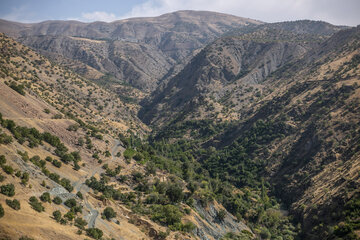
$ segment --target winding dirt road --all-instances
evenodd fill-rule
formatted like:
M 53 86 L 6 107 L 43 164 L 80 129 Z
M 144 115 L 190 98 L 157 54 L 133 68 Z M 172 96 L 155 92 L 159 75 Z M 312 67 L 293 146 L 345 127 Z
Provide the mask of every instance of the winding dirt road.
M 84 197 L 85 206 L 90 212 L 87 217 L 88 219 L 88 228 L 93 228 L 95 225 L 96 219 L 99 215 L 99 211 L 93 208 L 93 207 L 88 201 L 87 194 L 89 193 L 90 189 L 85 183 L 86 179 L 93 177 L 96 174 L 102 169 L 102 165 L 99 165 L 89 174 L 82 178 L 78 181 L 74 183 L 74 188 L 77 192 L 81 191 Z M 114 140 L 114 145 L 111 150 L 112 160 L 115 161 L 115 157 L 118 151 L 122 150 L 122 147 L 119 140 Z

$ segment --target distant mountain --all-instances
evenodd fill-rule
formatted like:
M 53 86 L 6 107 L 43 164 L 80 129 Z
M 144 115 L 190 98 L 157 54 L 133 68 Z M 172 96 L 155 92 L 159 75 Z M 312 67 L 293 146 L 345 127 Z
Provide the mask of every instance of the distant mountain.
M 54 57 L 54 54 L 70 59 L 78 60 L 104 73 L 108 73 L 115 77 L 116 81 L 126 83 L 143 90 L 154 90 L 160 82 L 182 67 L 195 51 L 201 48 L 206 44 L 228 31 L 251 25 L 258 25 L 262 22 L 224 14 L 211 12 L 187 11 L 181 11 L 150 18 L 136 18 L 116 21 L 111 23 L 100 22 L 84 23 L 73 21 L 49 21 L 32 24 L 23 24 L 0 20 L 0 31 L 37 50 L 41 50 L 43 54 Z
M 209 44 L 187 64 L 179 74 L 171 79 L 165 87 L 159 89 L 152 94 L 152 99 L 144 102 L 144 106 L 140 113 L 141 118 L 147 123 L 153 123 L 158 124 L 173 118 L 175 114 L 181 114 L 184 118 L 189 114 L 199 113 L 203 119 L 207 112 L 196 108 L 200 106 L 211 105 L 213 110 L 207 111 L 216 118 L 223 118 L 238 119 L 241 109 L 249 104 L 249 88 L 259 87 L 259 91 L 267 77 L 284 66 L 301 58 L 310 50 L 317 46 L 341 28 L 323 22 L 307 21 L 298 21 L 245 27 L 239 30 L 230 32 L 223 37 Z M 320 34 L 315 34 L 315 30 L 309 26 L 313 24 Z M 234 106 L 229 108 L 226 104 Z

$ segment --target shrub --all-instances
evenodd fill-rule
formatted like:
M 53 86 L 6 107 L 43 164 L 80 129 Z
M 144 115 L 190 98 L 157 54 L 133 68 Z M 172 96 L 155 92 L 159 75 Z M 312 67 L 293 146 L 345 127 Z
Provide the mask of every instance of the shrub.
M 166 195 L 168 196 L 171 202 L 176 203 L 182 201 L 184 195 L 183 194 L 182 188 L 176 184 L 171 184 L 166 191 Z
M 34 240 L 34 239 L 27 236 L 23 236 L 18 239 L 20 240 Z
M 40 197 L 40 200 L 44 202 L 49 202 L 50 204 L 51 200 L 50 195 L 48 192 L 44 192 Z
M 22 95 L 25 95 L 24 86 L 25 85 L 20 84 L 18 85 L 14 82 L 13 81 L 10 85 L 10 89 L 11 88 L 17 92 Z
M 219 221 L 223 221 L 224 220 L 226 215 L 226 211 L 222 209 L 217 213 L 217 218 Z
M 5 195 L 11 197 L 15 195 L 15 188 L 13 184 L 5 184 L 7 185 L 2 185 L 0 188 L 0 192 Z
M 173 225 L 181 222 L 182 214 L 178 208 L 179 207 L 177 207 L 173 205 L 164 205 L 166 206 L 160 205 L 156 205 L 151 207 L 153 212 L 152 216 L 152 220 L 157 221 L 163 224 L 168 225 Z
M 0 155 L 0 166 L 2 166 L 6 163 L 6 159 L 4 155 Z
M 77 192 L 76 196 L 80 198 L 81 199 L 83 199 L 83 196 L 81 192 L 79 192 L 81 191 Z
M 52 163 L 55 167 L 60 168 L 62 165 L 63 164 L 59 161 L 55 159 L 52 161 Z
M 73 198 L 69 199 L 64 202 L 64 205 L 70 208 L 75 207 L 77 204 L 76 200 Z
M 29 179 L 29 173 L 25 172 L 22 174 L 21 181 L 21 183 L 25 185 L 28 183 Z
M 9 144 L 12 142 L 12 137 L 4 133 L 1 133 L 0 131 L 0 144 L 6 144 L 4 145 Z
M 72 221 L 75 217 L 75 216 L 74 212 L 70 210 L 71 211 L 69 211 L 63 216 L 66 218 L 70 221 Z
M 107 207 L 104 209 L 103 216 L 105 216 L 106 219 L 109 220 L 112 218 L 116 217 L 116 214 L 114 210 L 110 207 Z
M 107 149 L 107 152 L 106 150 L 104 154 L 105 156 L 106 157 L 110 157 L 111 155 L 111 154 Z
M 1 174 L 0 175 L 0 182 L 4 181 L 6 177 Z
M 102 230 L 101 230 L 97 228 L 90 228 L 86 230 L 87 235 L 95 239 L 100 239 L 103 235 L 103 234 Z
M 127 148 L 124 152 L 123 154 L 124 158 L 129 160 L 129 158 L 130 160 L 135 153 L 135 150 L 130 148 Z
M 197 227 L 191 222 L 186 222 L 185 224 L 181 224 L 181 230 L 185 232 L 191 232 Z
M 35 196 L 33 196 L 29 198 L 29 203 L 33 209 L 39 212 L 45 211 L 45 209 Z
M 5 173 L 10 174 L 10 175 L 14 173 L 14 169 L 9 165 L 3 165 L 2 168 L 3 169 Z
M 12 200 L 6 199 L 6 203 L 7 205 L 15 210 L 19 210 L 20 208 L 20 202 L 17 200 L 16 199 Z
M 75 219 L 75 221 L 74 225 L 79 228 L 82 229 L 84 229 L 87 224 L 87 223 L 83 218 L 79 217 Z
M 53 212 L 53 216 L 56 221 L 59 222 L 60 222 L 61 218 L 61 212 L 58 210 L 57 210 Z
M 1 204 L 0 205 L 0 217 L 1 219 L 4 215 L 4 210 Z
M 58 205 L 60 205 L 62 203 L 62 199 L 60 197 L 56 196 L 53 200 L 54 203 Z

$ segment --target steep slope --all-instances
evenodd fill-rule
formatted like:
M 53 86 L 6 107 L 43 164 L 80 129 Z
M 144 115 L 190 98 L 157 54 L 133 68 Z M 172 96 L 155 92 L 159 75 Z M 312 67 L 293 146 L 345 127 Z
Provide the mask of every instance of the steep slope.
M 234 31 L 227 36 L 215 41 L 202 50 L 176 77 L 172 78 L 167 86 L 154 92 L 148 101 L 144 102 L 144 106 L 139 115 L 146 123 L 160 123 L 174 117 L 174 114 L 179 113 L 188 119 L 209 118 L 209 114 L 218 115 L 217 119 L 241 119 L 241 108 L 248 105 L 251 100 L 249 96 L 254 88 L 258 91 L 259 98 L 264 86 L 263 81 L 272 73 L 283 66 L 300 58 L 309 50 L 315 47 L 328 36 L 324 34 L 318 35 L 312 34 L 314 30 L 308 30 L 305 26 L 303 30 L 298 26 L 309 22 L 304 22 L 299 22 L 280 24 L 268 24 L 245 28 L 237 32 L 236 36 Z M 329 23 L 323 26 L 325 33 L 333 33 L 340 28 L 333 26 L 332 31 L 327 31 Z M 292 27 L 293 31 L 282 30 L 288 28 Z M 313 22 L 314 26 L 319 23 Z M 186 116 L 191 113 L 191 117 Z
M 260 22 L 252 20 L 219 13 L 190 11 L 180 11 L 153 18 L 138 18 L 116 21 L 111 23 L 97 22 L 88 24 L 74 21 L 50 21 L 34 24 L 22 24 L 0 21 L 0 31 L 15 37 L 24 44 L 43 51 L 46 55 L 50 56 L 54 53 L 63 57 L 78 60 L 104 73 L 109 73 L 121 82 L 125 82 L 143 90 L 154 90 L 161 79 L 183 65 L 188 58 L 192 56 L 193 52 L 227 31 L 249 25 L 261 24 Z
M 171 160 L 157 155 L 155 150 L 145 151 L 146 147 L 137 136 L 144 134 L 147 129 L 133 114 L 133 104 L 124 103 L 114 94 L 80 77 L 74 73 L 52 63 L 44 57 L 2 34 L 0 38 L 0 168 L 0 238 L 15 239 L 26 236 L 38 239 L 78 239 L 81 234 L 97 239 L 101 237 L 113 239 L 218 239 L 228 232 L 235 232 L 241 235 L 243 230 L 250 239 L 253 235 L 249 228 L 229 213 L 217 201 L 212 201 L 206 206 L 197 202 L 197 192 L 189 193 L 186 182 L 166 169 L 156 167 L 154 159 L 159 159 L 171 166 Z M 217 220 L 218 212 L 222 212 L 222 221 Z M 193 202 L 196 206 L 193 211 L 190 207 Z
M 309 36 L 297 36 L 301 41 L 289 49 L 289 53 L 301 46 L 304 50 L 286 60 L 286 50 L 281 52 L 285 58 L 278 58 L 273 49 L 272 58 L 266 59 L 269 55 L 263 53 L 256 64 L 248 60 L 250 71 L 240 78 L 236 77 L 241 61 L 234 61 L 235 54 L 227 55 L 228 49 L 240 48 L 244 47 L 244 39 L 235 43 L 233 36 L 229 45 L 215 45 L 219 41 L 224 41 L 229 38 L 218 40 L 206 48 L 175 78 L 170 81 L 170 87 L 166 88 L 151 107 L 141 116 L 154 124 L 165 123 L 152 138 L 172 142 L 190 141 L 185 145 L 194 150 L 195 156 L 209 172 L 211 176 L 218 176 L 224 181 L 229 181 L 240 187 L 251 187 L 259 188 L 265 185 L 260 178 L 264 177 L 273 194 L 282 200 L 303 229 L 301 239 L 359 239 L 358 213 L 360 177 L 359 173 L 360 161 L 359 135 L 360 79 L 360 26 L 338 32 L 327 40 L 314 42 Z M 213 114 L 223 103 L 228 104 L 228 110 L 237 109 L 227 118 L 233 121 L 225 121 L 221 114 Z M 257 31 L 237 39 L 246 37 L 246 41 L 260 42 L 258 36 L 270 36 Z M 211 98 L 209 93 L 218 93 L 223 88 L 228 90 L 228 94 L 215 104 L 216 95 Z M 208 52 L 214 46 L 221 48 L 217 55 L 226 57 L 216 58 Z M 264 64 L 262 77 L 255 78 L 261 64 Z M 302 45 L 307 38 L 311 43 L 309 49 Z M 266 66 L 275 66 L 271 72 L 265 72 Z M 249 47 L 245 53 L 257 57 Z M 244 101 L 238 101 L 233 97 L 240 92 L 239 96 Z M 228 208 L 235 208 L 237 204 L 231 203 Z M 275 46 L 281 46 L 282 41 L 276 41 Z M 245 89 L 243 95 L 236 87 Z M 234 70 L 230 66 L 235 62 Z M 258 217 L 262 222 L 261 213 Z M 198 114 L 192 115 L 195 110 Z

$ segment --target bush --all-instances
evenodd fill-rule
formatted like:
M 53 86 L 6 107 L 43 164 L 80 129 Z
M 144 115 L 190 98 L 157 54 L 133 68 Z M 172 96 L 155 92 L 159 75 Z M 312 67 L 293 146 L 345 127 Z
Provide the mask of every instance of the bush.
M 127 148 L 124 152 L 123 154 L 124 158 L 128 160 L 132 158 L 135 153 L 135 150 L 130 148 Z
M 25 236 L 23 236 L 18 239 L 20 240 L 33 240 L 35 239 Z
M 81 199 L 83 199 L 83 196 L 81 192 L 79 192 L 81 191 L 77 192 L 76 196 L 80 198 Z
M 60 205 L 62 203 L 62 199 L 60 197 L 56 196 L 53 200 L 54 203 L 58 205 Z
M 14 169 L 9 165 L 3 165 L 2 168 L 3 169 L 5 173 L 10 174 L 10 175 L 14 173 Z
M 43 193 L 40 197 L 40 200 L 44 202 L 49 202 L 50 204 L 51 200 L 50 195 L 48 192 Z
M 84 229 L 87 224 L 87 223 L 83 218 L 79 217 L 75 219 L 75 221 L 74 225 L 79 228 L 82 229 Z
M 103 234 L 102 230 L 101 230 L 97 228 L 90 228 L 86 230 L 87 235 L 95 239 L 100 239 L 103 235 Z
M 0 166 L 2 166 L 6 163 L 6 159 L 4 155 L 0 155 Z
M 166 191 L 166 195 L 168 196 L 171 202 L 175 203 L 179 202 L 183 200 L 183 192 L 181 187 L 176 184 L 171 184 Z
M 217 213 L 217 219 L 222 222 L 225 218 L 226 214 L 226 211 L 222 209 Z
M 0 192 L 5 195 L 11 197 L 15 195 L 15 188 L 13 184 L 5 184 L 7 185 L 2 185 L 0 188 Z
M 20 202 L 17 200 L 16 199 L 12 200 L 6 199 L 6 203 L 7 205 L 15 210 L 19 210 L 20 208 Z
M 35 196 L 33 196 L 29 198 L 29 203 L 33 209 L 39 212 L 45 211 L 45 209 Z
M 28 183 L 29 179 L 29 173 L 25 172 L 22 174 L 21 181 L 21 183 L 25 185 Z
M 105 216 L 106 219 L 109 220 L 112 218 L 116 217 L 116 214 L 114 210 L 110 207 L 107 207 L 104 209 L 103 216 Z
M 64 202 L 64 205 L 70 208 L 75 207 L 77 204 L 76 200 L 73 198 L 69 199 Z
M 61 212 L 58 210 L 57 210 L 53 212 L 53 216 L 56 221 L 59 222 L 60 222 L 62 215 L 61 217 Z
M 0 144 L 6 144 L 4 145 L 9 144 L 12 142 L 12 137 L 4 133 L 1 133 L 0 131 Z
M 72 221 L 75 217 L 75 216 L 74 212 L 70 210 L 71 211 L 69 211 L 63 216 L 66 218 L 70 221 Z
M 10 85 L 10 89 L 11 88 L 17 92 L 22 95 L 25 95 L 24 86 L 25 85 L 20 84 L 18 85 L 14 82 L 13 81 Z
M 1 204 L 0 205 L 0 217 L 1 219 L 4 215 L 4 210 Z
M 55 159 L 52 161 L 52 163 L 55 167 L 60 168 L 62 165 L 63 164 L 59 161 Z
M 180 210 L 176 206 L 172 205 L 164 205 L 166 206 L 160 205 L 156 205 L 151 207 L 153 212 L 152 216 L 152 220 L 157 221 L 163 224 L 168 225 L 172 225 L 180 223 L 182 216 L 182 214 Z
M 197 227 L 191 222 L 186 222 L 186 223 L 181 225 L 181 230 L 185 232 L 191 232 Z

